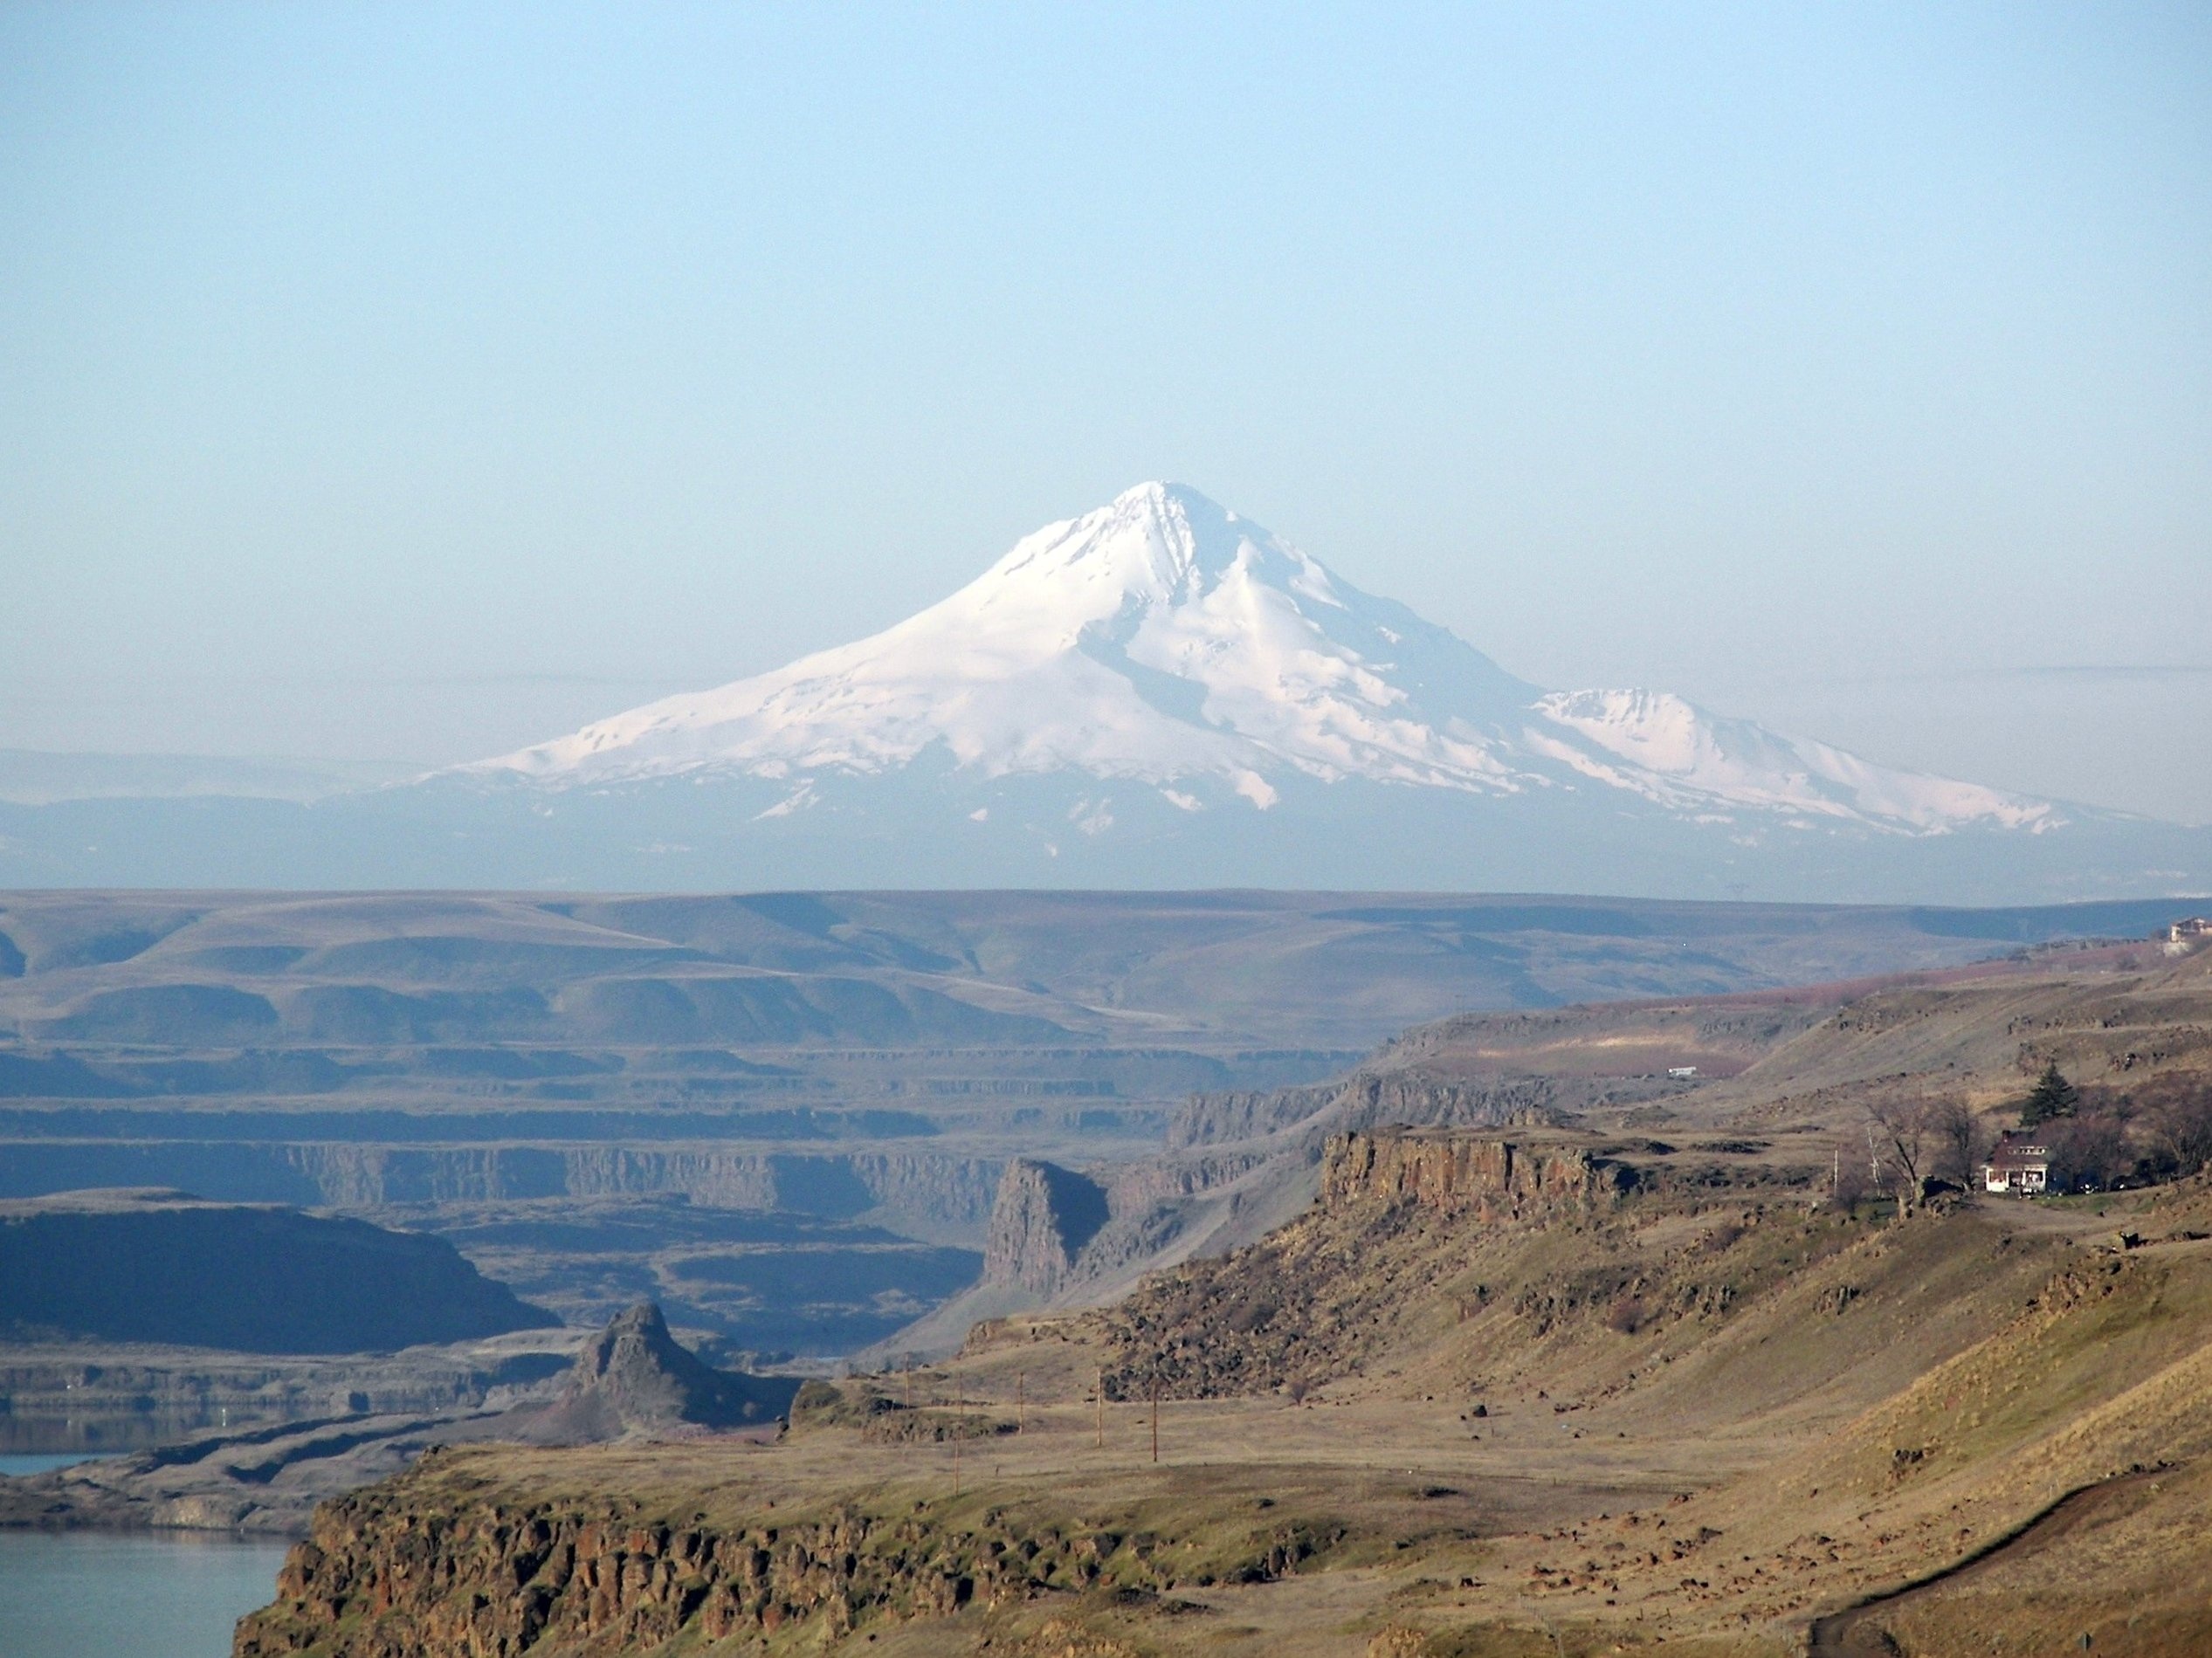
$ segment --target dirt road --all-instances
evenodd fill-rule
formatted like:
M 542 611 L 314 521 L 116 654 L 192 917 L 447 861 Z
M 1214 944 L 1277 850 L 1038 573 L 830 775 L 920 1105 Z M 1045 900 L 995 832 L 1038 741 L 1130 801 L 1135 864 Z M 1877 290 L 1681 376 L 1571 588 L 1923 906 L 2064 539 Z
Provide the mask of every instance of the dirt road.
M 2071 1492 L 1977 1552 L 1927 1578 L 1864 1600 L 1855 1606 L 1813 1622 L 1809 1634 L 1807 1658 L 1894 1658 L 1900 1650 L 1878 1620 L 1880 1614 L 1893 1612 L 1914 1599 L 1957 1586 L 1998 1565 L 2041 1551 L 2151 1482 L 2174 1471 L 2165 1468 L 2131 1472 Z

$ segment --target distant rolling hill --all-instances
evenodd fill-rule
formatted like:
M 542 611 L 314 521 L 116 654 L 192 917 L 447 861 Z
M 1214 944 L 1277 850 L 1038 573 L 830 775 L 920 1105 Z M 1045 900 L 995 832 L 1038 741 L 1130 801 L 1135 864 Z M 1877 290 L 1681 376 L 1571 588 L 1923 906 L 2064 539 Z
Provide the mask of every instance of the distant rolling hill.
M 1961 962 L 2052 938 L 2145 933 L 2178 912 L 2171 902 L 1985 911 L 1361 893 L 824 892 L 697 896 L 53 892 L 0 893 L 0 1198 L 93 1187 L 181 1186 L 210 1198 L 326 1207 L 448 1238 L 486 1270 L 575 1322 L 599 1321 L 642 1297 L 745 1349 L 838 1352 L 881 1338 L 961 1287 L 980 1263 L 996 1190 L 1016 1157 L 1116 1165 L 1156 1152 L 1192 1094 L 1252 1094 L 1329 1077 L 1406 1026 L 1466 1011 L 1728 992 Z
M 0 1335 L 10 1340 L 72 1338 L 289 1353 L 390 1351 L 416 1345 L 451 1343 L 556 1324 L 554 1315 L 518 1300 L 505 1285 L 486 1279 L 447 1242 L 343 1219 L 310 1216 L 291 1208 L 208 1202 L 173 1190 L 85 1191 L 42 1200 L 0 1201 Z

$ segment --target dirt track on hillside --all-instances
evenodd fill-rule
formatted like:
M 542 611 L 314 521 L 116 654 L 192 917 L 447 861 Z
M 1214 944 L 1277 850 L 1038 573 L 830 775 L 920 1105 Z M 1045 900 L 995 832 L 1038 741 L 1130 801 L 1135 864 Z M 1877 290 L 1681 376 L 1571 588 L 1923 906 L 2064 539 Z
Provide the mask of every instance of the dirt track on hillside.
M 2002 1565 L 2039 1552 L 2113 1505 L 2138 1488 L 2174 1472 L 2170 1467 L 2134 1471 L 2072 1491 L 1978 1552 L 1927 1578 L 1864 1600 L 1847 1609 L 1816 1620 L 1810 1627 L 1806 1658 L 1890 1658 L 1899 1650 L 1885 1632 L 1871 1621 L 1876 1614 L 1894 1610 L 1917 1598 L 1955 1586 Z

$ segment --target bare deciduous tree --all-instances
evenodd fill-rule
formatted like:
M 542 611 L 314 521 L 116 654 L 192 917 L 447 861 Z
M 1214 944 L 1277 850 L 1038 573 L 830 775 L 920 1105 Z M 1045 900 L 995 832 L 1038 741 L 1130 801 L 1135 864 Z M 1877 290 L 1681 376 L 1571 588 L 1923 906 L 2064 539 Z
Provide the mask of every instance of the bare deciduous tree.
M 1897 1196 L 1900 1218 L 1910 1214 L 1918 1202 L 1922 1177 L 1935 1136 L 1932 1121 L 1933 1107 L 1930 1101 L 1900 1097 L 1877 1100 L 1867 1106 L 1868 1118 L 1877 1138 L 1879 1156 L 1894 1160 L 1898 1169 Z
M 1963 1102 L 1954 1098 L 1940 1101 L 1928 1108 L 1928 1128 L 1936 1145 L 1930 1173 L 1939 1178 L 1953 1180 L 1963 1187 L 1972 1187 L 1976 1171 L 1986 1157 L 1988 1140 L 1980 1119 Z
M 2106 1107 L 2047 1122 L 2038 1134 L 2052 1152 L 2054 1181 L 2059 1190 L 2107 1187 L 2126 1173 L 2133 1160 L 2127 1148 L 2126 1122 L 2118 1112 Z
M 2188 1176 L 2212 1164 L 2212 1088 L 2198 1078 L 2168 1077 L 2141 1090 L 2137 1098 L 2141 1116 L 2157 1148 L 2171 1161 L 2178 1175 Z

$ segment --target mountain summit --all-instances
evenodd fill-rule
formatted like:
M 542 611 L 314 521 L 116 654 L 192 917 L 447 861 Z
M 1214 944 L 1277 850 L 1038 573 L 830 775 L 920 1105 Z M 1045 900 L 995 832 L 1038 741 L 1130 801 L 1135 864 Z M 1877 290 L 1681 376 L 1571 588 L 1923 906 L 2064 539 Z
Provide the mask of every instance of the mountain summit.
M 966 587 L 890 629 L 761 675 L 617 714 L 556 740 L 412 781 L 312 801 L 140 798 L 0 805 L 0 884 L 555 888 L 630 890 L 1043 887 L 1601 891 L 1659 897 L 1999 904 L 2197 892 L 2212 888 L 2212 834 L 1891 768 L 1650 690 L 1550 690 L 1520 680 L 1448 630 L 1355 587 L 1276 534 L 1182 485 L 1152 482 L 1026 537 Z
M 1400 604 L 1364 593 L 1264 528 L 1181 485 L 1144 483 L 1088 514 L 1038 529 L 963 589 L 880 634 L 712 691 L 672 698 L 590 725 L 573 735 L 467 769 L 561 787 L 723 773 L 788 784 L 769 813 L 797 813 L 817 803 L 824 779 L 883 775 L 930 759 L 976 782 L 1059 774 L 1147 788 L 1176 809 L 1195 813 L 1239 797 L 1247 808 L 1272 808 L 1291 781 L 1372 783 L 1491 797 L 1554 790 L 1600 798 L 1622 792 L 1671 814 L 1835 823 L 1921 836 L 1970 825 L 2041 830 L 2060 821 L 2054 807 L 1975 786 L 1884 768 L 1830 747 L 1706 714 L 1674 696 L 1638 691 L 1542 691 Z

